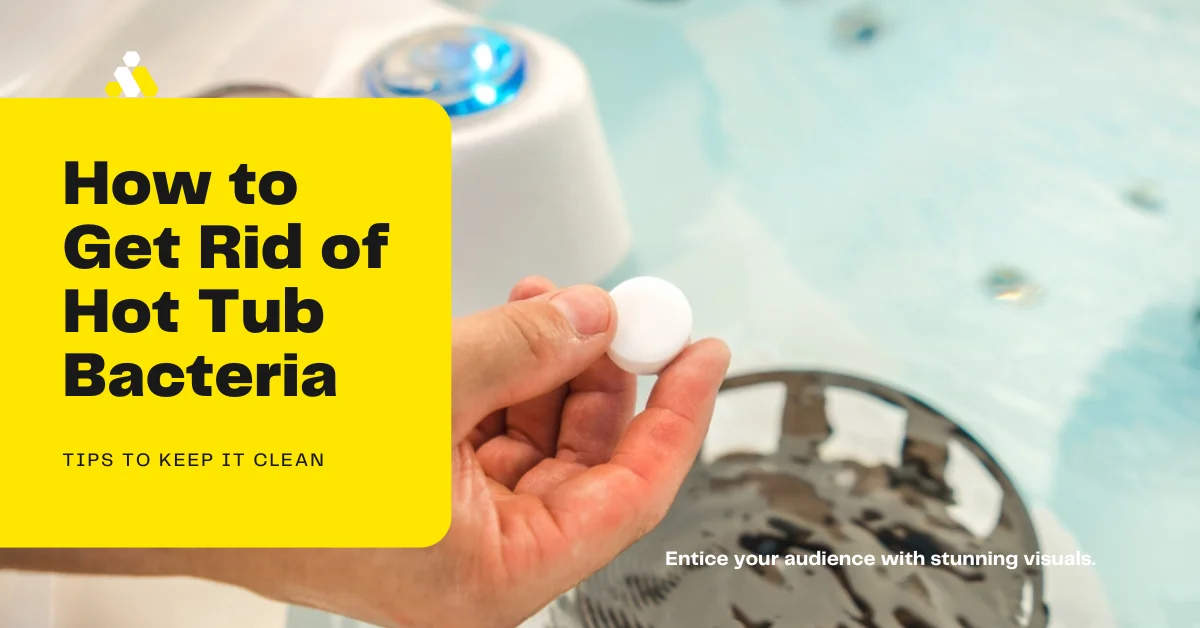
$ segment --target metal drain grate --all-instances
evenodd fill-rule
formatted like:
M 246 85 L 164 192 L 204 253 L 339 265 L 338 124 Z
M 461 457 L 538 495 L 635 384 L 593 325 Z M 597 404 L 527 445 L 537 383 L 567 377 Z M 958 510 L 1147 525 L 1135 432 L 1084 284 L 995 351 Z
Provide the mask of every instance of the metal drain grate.
M 1031 518 L 1005 473 L 979 444 L 948 418 L 912 397 L 870 381 L 823 372 L 775 372 L 730 378 L 722 390 L 780 382 L 788 389 L 778 450 L 768 455 L 734 454 L 694 467 L 665 521 L 659 527 L 559 602 L 553 627 L 571 628 L 1045 628 L 1048 612 L 1042 600 L 1042 568 L 988 563 L 987 557 L 1032 554 L 1039 549 Z M 819 456 L 820 445 L 833 434 L 825 394 L 831 388 L 855 390 L 908 413 L 900 465 L 864 465 L 848 460 L 826 461 Z M 952 449 L 969 452 L 998 486 L 999 514 L 992 531 L 980 539 L 955 519 L 954 508 L 973 498 L 949 480 Z M 829 555 L 924 556 L 925 565 L 829 565 L 816 560 Z M 731 555 L 729 566 L 667 566 L 667 551 Z M 777 563 L 733 568 L 734 554 L 774 556 Z M 983 556 L 985 564 L 958 565 L 962 556 Z M 787 557 L 819 563 L 813 566 L 783 565 Z M 947 556 L 951 564 L 933 566 L 931 558 Z

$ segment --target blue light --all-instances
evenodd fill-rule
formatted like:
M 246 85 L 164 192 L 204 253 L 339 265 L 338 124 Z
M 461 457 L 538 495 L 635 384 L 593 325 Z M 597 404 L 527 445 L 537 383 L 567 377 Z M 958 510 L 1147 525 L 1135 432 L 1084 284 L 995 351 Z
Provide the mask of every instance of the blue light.
M 480 84 L 472 87 L 471 92 L 474 98 L 482 104 L 486 106 L 493 106 L 499 98 L 496 89 L 489 85 Z
M 486 72 L 494 66 L 495 62 L 495 58 L 491 48 L 484 43 L 480 43 L 475 46 L 472 51 L 472 58 L 477 68 L 481 71 Z
M 451 116 L 466 115 L 492 109 L 512 100 L 522 87 L 525 76 L 525 55 L 522 46 L 497 32 L 480 26 L 453 26 L 430 30 L 399 40 L 383 51 L 366 69 L 367 90 L 373 97 L 420 97 L 432 99 L 442 105 Z

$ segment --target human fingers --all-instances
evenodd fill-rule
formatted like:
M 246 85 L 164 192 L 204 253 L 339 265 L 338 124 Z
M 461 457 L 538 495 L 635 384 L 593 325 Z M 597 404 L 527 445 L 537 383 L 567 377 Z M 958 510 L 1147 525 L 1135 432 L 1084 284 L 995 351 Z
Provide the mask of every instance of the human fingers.
M 551 293 L 546 299 L 539 298 L 516 302 L 452 321 L 452 432 L 455 444 L 459 442 L 489 413 L 534 398 L 564 384 L 583 371 L 605 353 L 615 331 L 615 308 L 607 293 L 595 286 L 578 286 Z
M 581 568 L 592 569 L 599 567 L 656 525 L 668 509 L 697 456 L 710 422 L 717 394 L 729 366 L 730 354 L 724 342 L 709 339 L 692 345 L 661 373 L 646 407 L 631 423 L 618 444 L 610 462 L 577 472 L 541 495 L 543 503 L 565 538 L 577 547 Z
M 559 432 L 560 418 L 567 391 L 567 386 L 559 386 L 546 393 L 502 411 L 504 419 L 499 429 L 491 439 L 477 448 L 477 457 L 484 471 L 489 477 L 510 489 L 514 488 L 521 477 L 542 460 L 554 455 Z M 554 291 L 556 287 L 550 280 L 540 277 L 528 277 L 517 283 L 509 294 L 509 302 L 519 301 L 541 297 Z
M 541 494 L 556 487 L 565 480 L 595 465 L 608 461 L 632 418 L 636 403 L 637 381 L 635 376 L 619 369 L 608 357 L 604 356 L 567 385 L 569 391 L 562 409 L 562 422 L 555 455 L 539 461 L 522 475 L 514 488 L 517 492 Z

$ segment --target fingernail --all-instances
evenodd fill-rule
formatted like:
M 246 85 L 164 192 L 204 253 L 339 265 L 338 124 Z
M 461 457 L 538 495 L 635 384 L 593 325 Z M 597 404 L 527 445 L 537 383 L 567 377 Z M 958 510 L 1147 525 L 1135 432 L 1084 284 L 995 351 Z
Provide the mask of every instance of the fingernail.
M 552 297 L 549 302 L 556 307 L 571 324 L 577 333 L 582 336 L 590 336 L 602 333 L 608 329 L 610 318 L 610 303 L 605 293 L 599 288 L 587 286 L 580 286 L 568 289 Z

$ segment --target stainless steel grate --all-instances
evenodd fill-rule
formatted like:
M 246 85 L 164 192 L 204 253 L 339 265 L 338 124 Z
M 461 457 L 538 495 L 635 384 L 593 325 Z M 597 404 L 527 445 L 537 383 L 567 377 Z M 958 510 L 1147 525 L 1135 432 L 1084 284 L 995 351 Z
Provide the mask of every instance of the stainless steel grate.
M 788 388 L 778 449 L 769 455 L 731 454 L 710 464 L 696 463 L 666 519 L 659 527 L 558 603 L 552 626 L 568 628 L 1045 628 L 1049 611 L 1043 602 L 1041 567 L 993 565 L 930 565 L 930 556 L 1025 555 L 1039 551 L 1033 523 L 1015 488 L 993 458 L 955 423 L 917 399 L 877 383 L 838 374 L 796 371 L 753 374 L 728 379 L 722 390 L 780 382 Z M 832 433 L 825 398 L 830 388 L 852 389 L 907 411 L 907 427 L 899 466 L 867 466 L 850 461 L 822 461 L 818 448 Z M 957 495 L 946 477 L 951 441 L 972 454 L 1001 489 L 999 519 L 987 538 L 976 538 L 947 510 L 967 496 Z M 830 554 L 924 555 L 927 565 L 783 566 L 787 556 L 810 559 Z M 776 556 L 777 564 L 757 566 L 667 566 L 666 551 Z

